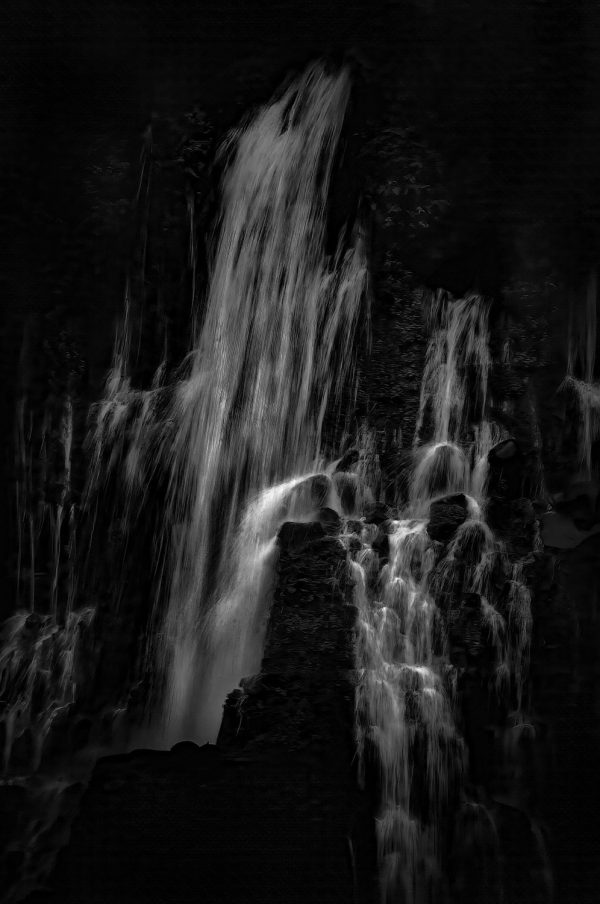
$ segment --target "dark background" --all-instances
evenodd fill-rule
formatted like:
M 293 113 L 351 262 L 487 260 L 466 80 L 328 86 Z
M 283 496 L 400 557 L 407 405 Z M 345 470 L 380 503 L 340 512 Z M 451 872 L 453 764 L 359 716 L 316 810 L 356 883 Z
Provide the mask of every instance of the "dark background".
M 168 342 L 168 365 L 175 366 L 189 347 L 191 310 L 202 298 L 210 255 L 209 238 L 218 208 L 219 165 L 213 159 L 224 135 L 316 56 L 352 66 L 354 89 L 342 138 L 330 212 L 330 242 L 361 211 L 369 231 L 375 355 L 365 369 L 373 423 L 384 428 L 392 421 L 411 437 L 425 339 L 421 309 L 410 299 L 414 286 L 479 291 L 494 298 L 492 341 L 499 345 L 509 335 L 516 349 L 513 372 L 493 389 L 499 399 L 510 399 L 517 411 L 508 429 L 532 444 L 528 388 L 536 396 L 543 437 L 542 456 L 551 490 L 563 488 L 574 469 L 575 415 L 556 393 L 565 373 L 569 303 L 583 298 L 588 272 L 598 264 L 600 199 L 600 4 L 579 0 L 368 2 L 149 2 L 11 2 L 1 8 L 2 254 L 0 297 L 1 421 L 5 426 L 0 480 L 3 512 L 0 540 L 4 614 L 14 609 L 14 410 L 22 392 L 38 418 L 70 392 L 77 408 L 72 498 L 77 505 L 85 473 L 84 439 L 89 405 L 100 397 L 127 282 L 134 313 L 144 312 L 132 374 L 135 385 L 147 386 Z M 588 589 L 597 578 L 597 559 L 583 546 L 580 557 L 537 578 L 533 670 L 537 709 L 557 739 L 538 794 L 554 833 L 561 902 L 577 879 L 583 890 L 571 900 L 594 900 L 597 824 L 597 721 L 600 680 L 596 670 L 598 621 Z M 86 705 L 99 707 L 126 688 L 150 590 L 147 564 L 153 524 L 150 516 L 127 559 L 130 597 L 115 615 L 113 600 L 100 601 L 98 657 Z M 190 209 L 194 209 L 194 264 L 190 258 Z M 506 521 L 507 533 L 518 537 L 516 521 Z

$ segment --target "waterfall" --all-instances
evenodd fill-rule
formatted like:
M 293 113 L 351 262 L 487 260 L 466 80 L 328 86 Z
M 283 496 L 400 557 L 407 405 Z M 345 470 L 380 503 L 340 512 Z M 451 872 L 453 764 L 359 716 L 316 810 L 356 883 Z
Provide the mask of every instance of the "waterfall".
M 331 175 L 350 90 L 348 72 L 330 73 L 316 63 L 227 140 L 221 152 L 226 161 L 210 283 L 190 353 L 174 375 L 160 362 L 150 388 L 134 387 L 131 372 L 136 325 L 129 285 L 103 397 L 91 407 L 87 477 L 80 508 L 72 499 L 73 405 L 69 392 L 36 423 L 24 387 L 16 418 L 17 612 L 3 625 L 0 685 L 7 700 L 4 761 L 9 762 L 13 738 L 30 728 L 40 749 L 55 712 L 64 712 L 75 696 L 75 665 L 80 637 L 95 615 L 93 605 L 77 610 L 78 586 L 93 566 L 99 541 L 106 547 L 106 530 L 122 540 L 116 546 L 111 536 L 110 566 L 124 573 L 99 576 L 118 611 L 131 546 L 145 513 L 156 474 L 167 491 L 161 533 L 155 538 L 157 598 L 146 641 L 151 669 L 165 680 L 164 700 L 153 738 L 162 744 L 185 738 L 215 740 L 224 696 L 259 663 L 278 528 L 287 517 L 306 518 L 321 504 L 309 487 L 320 467 L 322 423 L 353 379 L 353 346 L 367 286 L 364 241 L 358 228 L 349 248 L 340 241 L 334 255 L 325 253 L 327 203 Z M 32 712 L 32 699 L 42 700 L 36 670 L 49 679 L 42 713 Z M 85 515 L 85 543 L 77 549 L 80 514 Z M 331 478 L 320 475 L 331 491 Z
M 238 649 L 239 663 L 229 668 L 227 681 L 215 678 L 214 671 L 222 641 L 216 637 L 213 610 L 235 609 L 239 636 L 249 636 L 238 620 L 254 621 L 253 607 L 231 602 L 246 582 L 261 584 L 255 569 L 269 561 L 269 544 L 280 523 L 260 493 L 314 470 L 318 459 L 322 426 L 327 407 L 335 402 L 351 372 L 352 347 L 365 284 L 365 266 L 360 235 L 351 249 L 328 260 L 324 250 L 327 198 L 333 161 L 349 93 L 348 73 L 330 75 L 319 65 L 312 67 L 277 100 L 257 113 L 251 122 L 232 136 L 226 151 L 232 156 L 223 180 L 219 234 L 204 316 L 189 362 L 189 375 L 176 387 L 169 415 L 175 426 L 166 452 L 170 474 L 166 537 L 171 553 L 171 582 L 158 656 L 167 684 L 162 723 L 169 742 L 185 737 L 208 741 L 215 738 L 214 720 L 204 725 L 202 699 L 204 683 L 230 690 L 244 674 L 245 653 Z
M 418 459 L 411 486 L 411 496 L 414 512 L 426 510 L 431 496 L 455 492 L 466 488 L 469 482 L 470 466 L 460 441 L 464 439 L 472 399 L 481 413 L 485 410 L 490 359 L 487 337 L 488 306 L 471 294 L 460 300 L 448 300 L 445 293 L 439 292 L 432 299 L 430 310 L 432 334 L 427 350 L 420 395 L 420 404 L 414 443 Z M 491 437 L 490 428 L 483 423 L 477 427 L 479 469 L 474 477 L 474 486 L 477 492 L 481 491 L 481 470 Z M 432 440 L 423 446 L 420 441 L 429 419 Z
M 458 670 L 451 658 L 451 638 L 458 632 L 463 643 L 477 645 L 485 635 L 496 656 L 496 671 L 489 691 L 507 695 L 515 707 L 514 721 L 522 724 L 523 687 L 526 680 L 531 619 L 529 595 L 523 581 L 521 564 L 508 562 L 505 551 L 484 519 L 488 451 L 501 435 L 498 428 L 485 420 L 489 365 L 487 303 L 475 294 L 456 301 L 439 293 L 432 303 L 433 327 L 422 380 L 420 410 L 415 436 L 414 463 L 407 506 L 387 525 L 389 560 L 381 567 L 370 526 L 362 528 L 361 543 L 351 564 L 359 613 L 357 652 L 356 732 L 363 779 L 367 770 L 376 771 L 380 798 L 376 826 L 380 868 L 381 902 L 415 904 L 448 899 L 444 863 L 448 854 L 447 829 L 456 812 L 460 824 L 467 750 L 455 720 Z M 431 538 L 430 516 L 435 502 L 461 513 L 451 537 L 443 544 Z M 505 589 L 499 594 L 491 575 L 503 574 Z M 474 801 L 467 805 L 477 812 L 483 808 Z M 482 823 L 494 821 L 488 813 Z M 498 861 L 489 870 L 499 872 Z M 485 831 L 494 839 L 494 828 Z

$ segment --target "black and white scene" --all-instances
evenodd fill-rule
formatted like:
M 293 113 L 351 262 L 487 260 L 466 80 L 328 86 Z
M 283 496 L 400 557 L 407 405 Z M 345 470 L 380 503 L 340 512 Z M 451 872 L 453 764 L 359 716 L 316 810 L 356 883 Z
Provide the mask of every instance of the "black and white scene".
M 1 904 L 597 904 L 600 887 L 600 3 L 582 0 L 4 0 L 0 14 L 2 205 L 0 334 L 2 454 L 0 460 L 0 891 Z

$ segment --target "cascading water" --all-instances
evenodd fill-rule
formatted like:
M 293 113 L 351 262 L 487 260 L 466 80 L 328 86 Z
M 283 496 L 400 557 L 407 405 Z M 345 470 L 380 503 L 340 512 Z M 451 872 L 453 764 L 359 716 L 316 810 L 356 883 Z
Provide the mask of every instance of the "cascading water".
M 464 822 L 466 811 L 486 809 L 473 801 L 460 804 L 466 761 L 465 747 L 455 721 L 455 696 L 459 670 L 450 657 L 449 639 L 457 628 L 476 638 L 485 630 L 496 655 L 496 685 L 503 693 L 506 678 L 520 714 L 526 673 L 530 625 L 529 597 L 518 566 L 510 566 L 503 549 L 484 520 L 487 453 L 500 433 L 484 420 L 489 363 L 486 301 L 474 295 L 455 301 L 438 294 L 432 306 L 434 327 L 427 354 L 415 440 L 415 463 L 407 503 L 398 520 L 388 522 L 389 561 L 381 567 L 369 530 L 362 529 L 362 544 L 352 563 L 359 616 L 357 656 L 360 678 L 356 700 L 357 743 L 363 770 L 372 766 L 379 774 L 380 805 L 377 828 L 382 903 L 400 900 L 417 904 L 447 900 L 449 893 L 442 864 L 447 854 L 448 820 L 456 809 Z M 434 502 L 463 512 L 445 544 L 432 539 L 431 513 Z M 497 600 L 491 576 L 499 570 L 505 575 L 507 592 Z M 478 828 L 497 845 L 489 813 L 477 820 Z M 426 429 L 432 440 L 420 446 Z M 498 873 L 498 861 L 489 868 Z
M 447 304 L 444 293 L 439 292 L 432 300 L 430 311 L 430 321 L 433 327 L 432 337 L 428 347 L 421 388 L 419 415 L 416 428 L 414 444 L 418 454 L 418 462 L 411 485 L 411 499 L 415 514 L 420 504 L 427 509 L 428 501 L 434 496 L 465 489 L 469 481 L 470 466 L 464 451 L 459 444 L 464 438 L 471 398 L 478 404 L 481 412 L 485 409 L 490 358 L 487 340 L 487 308 L 477 303 L 477 297 L 472 295 Z M 481 425 L 478 434 L 485 442 L 478 443 L 479 463 L 486 461 L 485 436 L 490 434 L 489 428 Z M 432 442 L 420 448 L 421 438 L 427 417 L 431 423 Z M 474 487 L 481 493 L 479 474 Z M 474 376 L 473 386 L 469 382 L 469 375 Z
M 233 602 L 248 579 L 254 587 L 262 582 L 256 572 L 269 561 L 268 545 L 278 528 L 277 501 L 292 487 L 286 482 L 315 468 L 319 453 L 321 429 L 327 406 L 336 400 L 350 372 L 353 339 L 365 286 L 365 266 L 360 236 L 351 250 L 329 262 L 324 250 L 326 204 L 332 164 L 348 97 L 348 74 L 330 75 L 316 65 L 231 140 L 233 159 L 224 176 L 221 224 L 204 319 L 190 362 L 190 376 L 177 387 L 170 413 L 175 425 L 168 452 L 170 472 L 169 505 L 172 580 L 158 661 L 168 677 L 162 723 L 170 742 L 185 737 L 213 741 L 216 733 L 214 719 L 205 719 L 199 694 L 208 669 L 211 686 L 231 689 L 243 675 L 248 656 L 238 648 L 236 667 L 230 665 L 231 657 L 218 654 L 224 625 L 232 609 L 251 626 L 259 594 L 252 593 L 243 607 Z M 220 680 L 214 673 L 224 659 L 226 672 Z M 250 504 L 237 534 L 240 514 Z M 238 638 L 246 636 L 246 628 L 238 627 Z

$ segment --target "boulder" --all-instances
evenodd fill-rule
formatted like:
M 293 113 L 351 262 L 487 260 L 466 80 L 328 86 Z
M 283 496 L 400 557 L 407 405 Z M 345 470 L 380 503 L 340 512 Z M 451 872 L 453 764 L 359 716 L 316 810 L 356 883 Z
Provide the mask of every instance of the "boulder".
M 326 536 L 326 531 L 321 523 L 318 521 L 305 523 L 301 522 L 285 522 L 280 529 L 278 535 L 278 542 L 281 548 L 289 552 L 296 552 L 302 549 L 309 543 L 322 539 Z
M 388 560 L 390 548 L 389 545 L 389 537 L 383 525 L 380 525 L 377 535 L 372 543 L 372 548 L 378 555 L 381 563 Z
M 321 524 L 327 535 L 337 535 L 341 532 L 342 526 L 342 522 L 340 517 L 336 511 L 328 507 L 324 507 L 318 510 L 317 516 L 320 524 Z
M 314 477 L 310 478 L 309 482 L 312 500 L 316 506 L 323 506 L 327 500 L 331 486 L 331 480 L 325 475 L 317 475 Z
M 358 483 L 356 475 L 340 471 L 337 471 L 334 475 L 333 481 L 341 503 L 342 511 L 346 514 L 351 514 L 356 511 Z
M 354 557 L 363 550 L 363 545 L 360 539 L 356 536 L 351 536 L 348 540 L 347 548 L 350 555 Z
M 468 518 L 468 503 L 464 494 L 460 493 L 444 497 L 431 503 L 427 531 L 432 540 L 447 544 L 453 537 L 457 529 Z
M 291 492 L 290 497 L 290 502 L 292 506 L 292 511 L 300 509 L 303 510 L 315 509 L 320 507 L 326 505 L 331 487 L 331 480 L 326 474 L 316 474 L 298 483 Z
M 25 623 L 25 628 L 32 634 L 37 634 L 41 628 L 43 624 L 43 620 L 41 616 L 37 612 L 33 612 L 26 618 Z
M 368 524 L 373 524 L 380 525 L 392 519 L 392 510 L 388 505 L 382 502 L 375 502 L 367 506 L 365 510 L 365 522 Z
M 334 473 L 351 471 L 353 467 L 359 460 L 359 450 L 352 448 L 347 450 L 337 464 L 335 468 Z
M 520 457 L 521 453 L 516 440 L 509 438 L 498 443 L 489 450 L 488 457 L 488 461 L 491 465 L 495 465 Z

